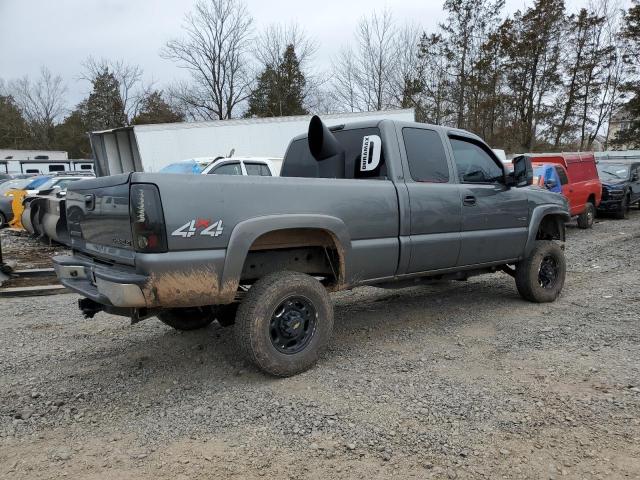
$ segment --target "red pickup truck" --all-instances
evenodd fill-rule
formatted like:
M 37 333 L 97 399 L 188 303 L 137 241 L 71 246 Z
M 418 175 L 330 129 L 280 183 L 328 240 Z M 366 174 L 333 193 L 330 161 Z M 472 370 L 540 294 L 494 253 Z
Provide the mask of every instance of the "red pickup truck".
M 553 164 L 555 168 L 560 181 L 559 190 L 568 200 L 571 216 L 577 216 L 578 227 L 586 229 L 590 228 L 593 224 L 597 208 L 601 202 L 602 190 L 602 185 L 598 175 L 594 153 L 576 153 L 527 154 L 533 165 Z M 548 189 L 556 191 L 551 184 L 544 184 Z

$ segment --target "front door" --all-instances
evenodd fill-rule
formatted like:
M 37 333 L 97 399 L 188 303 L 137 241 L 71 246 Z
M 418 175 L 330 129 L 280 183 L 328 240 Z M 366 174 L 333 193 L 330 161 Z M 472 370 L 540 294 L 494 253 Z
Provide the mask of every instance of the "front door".
M 450 139 L 457 171 L 462 208 L 461 248 L 458 262 L 458 266 L 464 266 L 513 260 L 521 255 L 527 239 L 528 227 L 528 202 L 525 190 L 514 188 L 506 188 L 504 178 L 504 170 L 500 162 L 486 145 L 478 141 L 463 137 L 452 137 Z

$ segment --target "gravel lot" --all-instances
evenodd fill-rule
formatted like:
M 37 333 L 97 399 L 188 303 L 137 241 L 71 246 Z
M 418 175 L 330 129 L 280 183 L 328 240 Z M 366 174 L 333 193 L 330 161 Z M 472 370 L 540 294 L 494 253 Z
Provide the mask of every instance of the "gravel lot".
M 394 291 L 369 288 L 335 294 L 336 328 L 331 346 L 314 369 L 291 379 L 270 379 L 242 362 L 234 345 L 232 331 L 214 324 L 201 332 L 177 333 L 154 319 L 130 327 L 125 319 L 101 314 L 91 321 L 83 320 L 75 305 L 78 297 L 72 294 L 24 299 L 0 299 L 0 478 L 174 478 L 459 478 L 640 478 L 640 212 L 634 209 L 628 221 L 600 220 L 590 232 L 569 228 L 567 247 L 569 272 L 563 295 L 556 304 L 536 305 L 521 301 L 511 278 L 501 273 L 468 281 Z

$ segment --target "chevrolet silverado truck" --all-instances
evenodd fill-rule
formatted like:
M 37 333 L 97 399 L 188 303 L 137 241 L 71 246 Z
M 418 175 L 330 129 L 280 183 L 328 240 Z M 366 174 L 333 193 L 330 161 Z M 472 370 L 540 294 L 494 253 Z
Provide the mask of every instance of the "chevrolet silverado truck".
M 512 172 L 507 172 L 492 150 L 477 136 L 462 130 L 430 125 L 383 120 L 328 127 L 317 117 L 312 117 L 307 134 L 293 139 L 286 152 L 280 177 L 131 173 L 80 181 L 68 187 L 66 208 L 73 255 L 54 257 L 56 273 L 65 286 L 83 296 L 78 305 L 88 318 L 101 311 L 131 317 L 133 323 L 153 315 L 179 331 L 203 328 L 216 319 L 223 325 L 234 325 L 239 350 L 260 369 L 275 376 L 290 376 L 310 368 L 330 339 L 334 320 L 329 292 L 369 285 L 394 288 L 444 280 L 465 280 L 474 275 L 502 271 L 514 277 L 517 290 L 524 299 L 534 302 L 554 302 L 564 285 L 566 267 L 564 254 L 565 224 L 570 218 L 566 200 L 561 195 L 531 186 L 533 172 L 527 156 L 515 158 Z

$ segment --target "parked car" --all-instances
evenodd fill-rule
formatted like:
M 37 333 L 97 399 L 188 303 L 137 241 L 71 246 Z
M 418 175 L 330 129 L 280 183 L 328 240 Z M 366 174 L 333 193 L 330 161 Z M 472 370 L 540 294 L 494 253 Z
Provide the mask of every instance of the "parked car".
M 14 206 L 14 216 L 20 212 L 21 225 L 29 233 L 42 237 L 46 237 L 59 243 L 68 244 L 68 235 L 66 225 L 65 195 L 67 186 L 78 181 L 89 178 L 96 178 L 92 172 L 65 172 L 54 177 L 40 186 L 37 190 L 31 190 L 31 194 L 25 196 L 22 202 L 22 211 Z
M 568 200 L 571 217 L 577 217 L 578 227 L 584 229 L 592 227 L 597 208 L 600 204 L 602 195 L 602 185 L 599 178 L 593 153 L 564 153 L 560 154 L 527 154 L 534 166 L 540 166 L 546 164 L 554 164 L 562 195 Z
M 635 204 L 640 210 L 640 162 L 608 161 L 600 161 L 597 166 L 598 171 L 602 184 L 602 201 L 598 209 L 598 213 L 614 213 L 616 217 L 622 219 L 626 217 L 631 206 Z
M 15 179 L 9 180 L 0 184 L 0 228 L 6 227 L 14 218 L 13 209 L 13 197 L 10 193 L 14 190 L 19 190 L 24 188 L 33 181 L 29 178 L 23 179 Z
M 277 376 L 289 376 L 310 368 L 328 342 L 333 328 L 333 310 L 327 292 L 367 285 L 394 288 L 441 280 L 465 280 L 474 275 L 502 271 L 514 277 L 520 295 L 531 302 L 553 302 L 564 286 L 566 267 L 562 244 L 570 211 L 564 197 L 540 189 L 520 188 L 532 184 L 532 168 L 527 156 L 514 159 L 514 171 L 508 173 L 493 152 L 478 136 L 461 130 L 410 122 L 372 121 L 327 128 L 318 117 L 312 117 L 307 134 L 293 138 L 285 156 L 280 177 L 251 177 L 236 175 L 200 175 L 192 177 L 147 173 L 129 173 L 70 184 L 67 193 L 67 216 L 73 254 L 53 258 L 57 274 L 64 286 L 86 297 L 78 304 L 87 318 L 101 311 L 128 316 L 135 322 L 154 315 L 177 330 L 201 329 L 216 319 L 222 324 L 234 324 L 239 348 L 247 358 L 264 371 Z M 116 213 L 102 208 L 104 198 L 128 198 L 129 208 Z
M 279 167 L 282 163 L 282 159 L 275 159 L 252 157 L 218 157 L 214 158 L 200 158 L 181 161 L 170 164 L 159 171 L 159 173 L 202 174 L 232 175 L 271 176 L 277 176 L 279 173 Z
M 201 158 L 197 158 L 178 161 L 168 165 L 159 170 L 159 173 L 188 174 L 192 174 L 196 175 L 201 174 L 204 169 L 211 164 L 222 157 L 211 158 L 207 157 L 203 157 Z
M 27 195 L 36 195 L 40 192 L 55 189 L 61 190 L 66 189 L 67 185 L 73 182 L 87 178 L 91 178 L 95 176 L 91 173 L 79 173 L 75 175 L 65 171 L 64 174 L 57 175 L 49 178 L 45 181 L 35 186 L 31 185 L 25 188 Z
M 11 222 L 13 218 L 12 201 L 13 201 L 12 197 L 0 196 L 0 229 L 6 227 Z
M 216 160 L 202 171 L 202 174 L 225 175 L 263 176 L 279 176 L 279 169 L 275 166 L 283 162 L 278 159 L 272 159 L 252 157 L 245 158 L 233 157 Z

